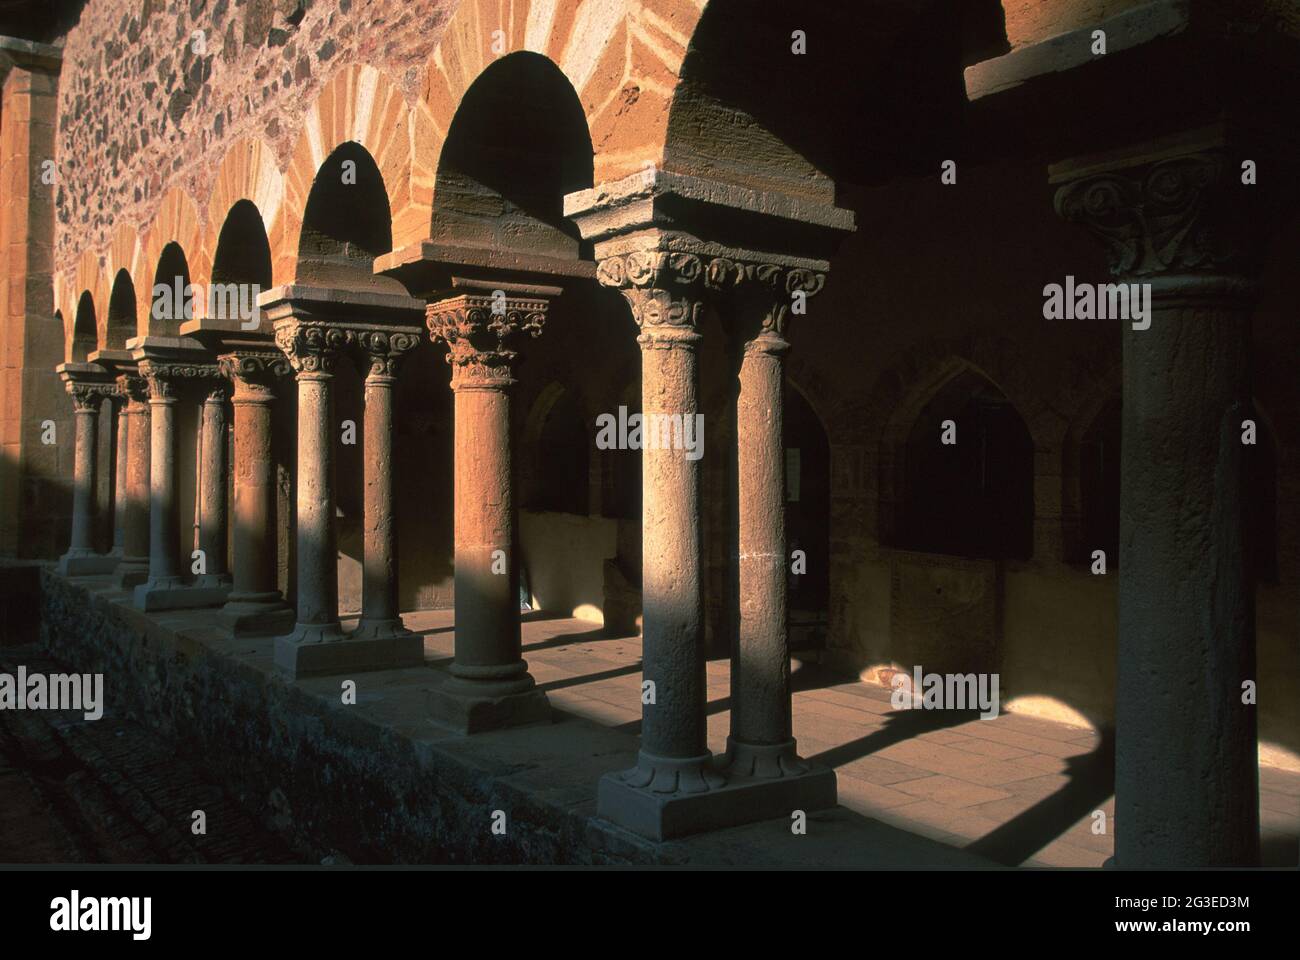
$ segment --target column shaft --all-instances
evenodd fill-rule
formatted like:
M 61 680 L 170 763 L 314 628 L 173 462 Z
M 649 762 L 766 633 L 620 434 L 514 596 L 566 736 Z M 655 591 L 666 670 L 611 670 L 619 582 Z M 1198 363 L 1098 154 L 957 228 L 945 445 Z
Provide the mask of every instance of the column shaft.
M 404 632 L 398 613 L 397 528 L 394 504 L 393 434 L 393 395 L 395 380 L 393 376 L 373 372 L 366 377 L 364 438 L 365 470 L 363 586 L 362 614 L 356 635 L 367 636 Z
M 297 627 L 295 633 L 300 642 L 318 642 L 342 638 L 338 617 L 337 554 L 334 518 L 335 507 L 333 467 L 334 440 L 333 374 L 322 371 L 299 371 L 297 375 L 298 394 L 297 539 Z
M 226 568 L 228 520 L 227 499 L 227 449 L 225 393 L 223 386 L 210 392 L 203 403 L 201 419 L 199 504 L 200 516 L 199 545 L 204 554 L 206 574 L 201 580 L 202 585 L 214 586 L 229 582 L 229 575 Z
M 151 382 L 150 412 L 151 432 L 150 465 L 150 526 L 149 587 L 181 586 L 182 579 L 178 553 L 180 538 L 180 523 L 177 486 L 175 419 L 177 399 L 157 380 Z
M 127 400 L 125 396 L 114 402 L 115 436 L 114 461 L 114 513 L 112 547 L 112 555 L 123 558 L 125 552 L 125 527 L 127 503 L 127 480 L 129 452 L 129 437 L 130 419 L 127 414 Z
M 773 333 L 746 342 L 739 374 L 740 390 L 737 403 L 737 435 L 739 543 L 739 644 L 733 655 L 731 680 L 732 698 L 730 753 L 745 768 L 739 772 L 781 775 L 781 757 L 793 758 L 790 687 L 790 656 L 788 643 L 785 514 L 785 469 L 783 444 L 784 354 L 789 344 Z
M 150 547 L 150 512 L 149 505 L 150 487 L 151 407 L 141 399 L 132 396 L 125 409 L 127 439 L 125 488 L 126 492 L 123 517 L 124 537 L 124 563 L 147 565 Z
M 455 455 L 454 490 L 456 648 L 451 672 L 459 678 L 500 683 L 502 693 L 528 689 L 534 684 L 522 659 L 519 620 L 518 574 L 515 564 L 515 511 L 512 486 L 512 463 L 510 439 L 510 381 L 495 382 L 467 381 L 454 384 Z
M 99 399 L 91 401 L 77 400 L 75 412 L 75 441 L 74 488 L 72 527 L 69 556 L 88 556 L 94 554 L 93 545 L 94 508 L 97 476 L 96 468 L 98 437 Z
M 272 450 L 272 412 L 269 391 L 264 394 L 243 389 L 237 383 L 233 400 L 234 422 L 234 469 L 233 590 L 230 602 L 245 601 L 264 602 L 280 600 L 277 583 L 275 523 L 275 465 Z
M 1244 548 L 1242 420 L 1251 416 L 1249 381 L 1249 302 L 1241 282 L 1222 277 L 1156 277 L 1150 329 L 1124 330 L 1118 683 L 1116 717 L 1116 865 L 1123 867 L 1241 866 L 1259 862 L 1258 777 L 1255 706 L 1242 704 L 1242 681 L 1255 678 L 1254 589 Z
M 641 336 L 643 430 L 646 444 L 642 451 L 643 496 L 643 677 L 654 684 L 654 703 L 643 705 L 641 752 L 649 768 L 659 770 L 658 760 L 695 765 L 708 758 L 705 716 L 706 688 L 704 655 L 700 491 L 700 461 L 688 459 L 684 450 L 650 442 L 662 418 L 693 418 L 699 410 L 698 335 L 692 327 L 644 326 Z

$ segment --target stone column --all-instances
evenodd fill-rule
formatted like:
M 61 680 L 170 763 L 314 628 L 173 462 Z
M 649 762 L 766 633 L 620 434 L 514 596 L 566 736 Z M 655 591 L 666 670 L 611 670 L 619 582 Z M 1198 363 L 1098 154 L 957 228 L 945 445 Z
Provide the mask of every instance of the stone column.
M 276 495 L 275 462 L 272 445 L 272 413 L 277 379 L 288 375 L 291 367 L 280 353 L 267 351 L 234 353 L 221 356 L 220 367 L 233 384 L 234 462 L 232 552 L 233 588 L 218 618 L 233 636 L 272 636 L 290 631 L 295 615 L 283 599 L 277 585 Z
M 296 506 L 297 592 L 297 622 L 293 631 L 277 649 L 277 661 L 284 670 L 298 674 L 281 655 L 281 646 L 289 657 L 290 647 L 337 642 L 344 638 L 338 615 L 337 546 L 335 526 L 334 453 L 337 440 L 333 398 L 333 373 L 340 352 L 348 340 L 344 332 L 334 328 L 293 324 L 277 328 L 277 341 L 295 371 L 298 395 L 298 444 Z
M 737 407 L 737 449 L 739 637 L 731 659 L 731 730 L 728 740 L 727 763 L 729 776 L 768 779 L 808 774 L 811 768 L 798 757 L 792 731 L 786 565 L 790 563 L 785 532 L 785 467 L 783 425 L 785 390 L 784 359 L 790 347 L 784 335 L 794 299 L 814 296 L 823 287 L 826 275 L 811 270 L 716 260 L 710 266 L 711 277 L 721 288 L 740 288 L 731 321 L 741 345 Z
M 1256 187 L 1241 185 L 1233 159 L 1215 150 L 1170 157 L 1166 148 L 1159 159 L 1080 163 L 1053 168 L 1058 213 L 1093 229 L 1107 242 L 1116 279 L 1150 293 L 1149 318 L 1123 323 L 1123 400 L 1116 766 L 1115 863 L 1122 868 L 1174 868 L 1253 865 L 1259 858 L 1258 778 L 1255 706 L 1242 703 L 1242 683 L 1255 680 L 1254 587 L 1244 548 L 1242 420 L 1252 417 L 1249 380 L 1252 238 L 1257 229 L 1248 214 Z
M 200 518 L 199 547 L 203 553 L 206 573 L 197 576 L 194 583 L 196 588 L 229 590 L 232 581 L 227 566 L 228 509 L 226 411 L 225 407 L 227 386 L 224 380 L 209 381 L 201 413 L 198 497 Z
M 543 720 L 550 716 L 546 696 L 537 690 L 521 654 L 515 506 L 513 491 L 510 408 L 518 341 L 541 333 L 548 305 L 548 299 L 515 295 L 496 301 L 489 295 L 468 294 L 428 305 L 427 324 L 433 337 L 448 344 L 454 395 L 455 450 L 454 479 L 455 523 L 455 653 L 450 680 L 441 686 L 432 704 L 436 718 L 471 732 Z
M 176 468 L 176 437 L 175 420 L 178 388 L 175 371 L 143 359 L 139 365 L 141 374 L 148 381 L 151 431 L 150 456 L 150 539 L 148 579 L 135 588 L 134 604 L 141 609 L 156 609 L 149 596 L 154 592 L 178 590 L 184 583 L 178 551 L 180 538 Z
M 125 552 L 125 521 L 127 497 L 127 466 L 129 455 L 129 419 L 126 414 L 127 396 L 119 382 L 117 395 L 113 399 L 115 430 L 114 465 L 114 517 L 111 556 L 121 559 Z
M 105 394 L 98 388 L 69 382 L 66 389 L 73 400 L 75 413 L 75 442 L 73 512 L 70 546 L 60 561 L 59 572 L 66 576 L 74 576 L 88 572 L 78 569 L 77 560 L 97 558 L 93 545 L 94 509 L 97 474 L 96 470 L 99 412 Z
M 150 539 L 150 511 L 149 507 L 151 423 L 147 381 L 137 376 L 118 377 L 118 386 L 126 400 L 119 428 L 126 436 L 125 454 L 119 453 L 125 463 L 122 504 L 123 556 L 117 569 L 118 587 L 124 590 L 133 588 L 147 579 L 148 574 Z
M 700 487 L 700 460 L 687 457 L 686 450 L 664 443 L 661 425 L 677 419 L 694 427 L 699 409 L 698 351 L 703 310 L 704 279 L 700 259 L 688 254 L 638 253 L 602 261 L 598 276 L 604 285 L 621 287 L 638 327 L 642 360 L 643 592 L 643 676 L 654 696 L 643 695 L 641 746 L 636 767 L 617 776 L 619 786 L 653 794 L 700 794 L 721 787 L 725 780 L 715 769 L 707 744 Z M 636 797 L 607 787 L 612 780 L 602 780 L 601 810 L 616 821 L 637 819 L 625 806 L 639 803 Z
M 369 333 L 360 338 L 370 367 L 365 383 L 364 462 L 365 471 L 363 588 L 362 613 L 354 638 L 381 639 L 409 634 L 398 613 L 397 529 L 394 498 L 393 417 L 394 391 L 400 358 L 418 342 L 416 334 Z

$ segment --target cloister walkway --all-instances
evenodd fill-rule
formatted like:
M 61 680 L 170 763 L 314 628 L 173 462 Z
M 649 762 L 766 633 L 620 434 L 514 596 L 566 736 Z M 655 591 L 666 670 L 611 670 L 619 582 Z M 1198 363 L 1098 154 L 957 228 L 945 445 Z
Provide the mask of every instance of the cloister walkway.
M 839 675 L 796 658 L 792 666 L 794 729 L 801 755 L 836 769 L 840 804 L 856 813 L 1005 864 L 1047 867 L 1100 867 L 1113 852 L 1113 753 L 1100 736 L 1089 730 L 1037 718 L 1005 713 L 986 721 L 967 713 L 893 710 L 888 689 Z M 525 614 L 522 627 L 524 654 L 534 677 L 557 709 L 635 734 L 640 723 L 640 638 L 604 638 L 598 626 L 581 620 Z M 1296 866 L 1300 842 L 1300 774 L 1261 766 L 1261 838 L 1265 865 Z M 714 753 L 723 753 L 729 725 L 729 663 L 711 660 L 707 665 L 709 697 L 709 746 Z M 426 657 L 451 659 L 452 611 L 425 611 L 403 614 L 411 629 L 426 633 Z M 1092 812 L 1106 811 L 1107 833 L 1094 836 Z

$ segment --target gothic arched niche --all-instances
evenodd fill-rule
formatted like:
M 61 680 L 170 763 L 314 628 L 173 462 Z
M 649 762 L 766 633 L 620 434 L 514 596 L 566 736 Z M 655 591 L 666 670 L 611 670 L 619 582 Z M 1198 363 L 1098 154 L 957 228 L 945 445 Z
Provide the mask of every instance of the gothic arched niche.
M 70 360 L 74 362 L 86 362 L 88 355 L 97 348 L 97 333 L 94 303 L 89 291 L 83 291 L 78 301 L 75 314 L 70 353 Z
M 485 69 L 466 92 L 452 122 L 439 161 L 435 191 L 431 237 L 458 245 L 512 249 L 562 258 L 578 258 L 580 246 L 576 227 L 563 216 L 563 196 L 593 185 L 593 150 L 581 103 L 565 75 L 547 57 L 523 50 L 500 58 Z
M 999 388 L 970 368 L 948 380 L 924 406 L 913 424 L 905 443 L 903 511 L 896 546 L 906 549 L 984 559 L 1029 559 L 1033 550 L 1034 503 L 1033 498 L 1034 445 L 1024 421 Z
M 110 297 L 106 322 L 106 348 L 111 349 L 124 349 L 127 341 L 136 335 L 137 313 L 136 293 L 129 272 L 125 269 L 119 269 L 115 277 Z
M 181 324 L 192 317 L 193 304 L 191 299 L 190 276 L 187 259 L 179 244 L 170 241 L 163 249 L 155 272 L 148 323 L 148 331 L 151 335 L 178 336 Z
M 375 288 L 377 281 L 372 271 L 373 259 L 392 250 L 390 207 L 381 172 L 369 152 L 357 142 L 349 141 L 338 146 L 319 167 L 307 200 L 299 240 L 297 278 L 331 286 Z

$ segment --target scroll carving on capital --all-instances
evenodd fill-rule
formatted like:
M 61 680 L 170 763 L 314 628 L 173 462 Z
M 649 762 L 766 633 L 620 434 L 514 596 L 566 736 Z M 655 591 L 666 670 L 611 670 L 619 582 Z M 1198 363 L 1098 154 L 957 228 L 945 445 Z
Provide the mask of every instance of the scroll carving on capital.
M 638 327 L 698 327 L 702 317 L 705 263 L 694 254 L 657 251 L 640 251 L 604 259 L 598 264 L 597 278 L 601 285 L 619 289 L 628 303 Z
M 363 331 L 357 335 L 357 344 L 369 366 L 369 378 L 392 378 L 396 377 L 401 360 L 420 343 L 420 334 L 414 331 Z
M 126 399 L 128 406 L 137 406 L 147 402 L 149 394 L 147 381 L 144 377 L 138 376 L 122 375 L 117 377 L 116 381 L 118 393 Z
M 1066 221 L 1083 225 L 1104 241 L 1112 275 L 1139 276 L 1181 271 L 1226 271 L 1248 266 L 1255 252 L 1248 217 L 1241 217 L 1248 196 L 1233 197 L 1228 194 L 1234 181 L 1224 157 L 1219 152 L 1207 152 L 1168 159 L 1134 168 L 1086 176 L 1059 187 L 1055 197 L 1055 209 Z
M 546 318 L 548 301 L 542 298 L 495 298 L 475 293 L 429 304 L 426 313 L 427 325 L 432 339 L 446 343 L 449 349 L 447 360 L 453 367 L 453 384 L 481 381 L 485 383 L 511 381 L 513 367 L 518 357 L 518 347 L 523 339 L 540 337 Z
M 333 374 L 338 357 L 350 344 L 352 337 L 347 330 L 322 323 L 295 321 L 276 328 L 275 333 L 276 344 L 285 356 L 295 373 Z
M 267 402 L 273 400 L 278 379 L 291 375 L 291 365 L 282 353 L 267 351 L 238 351 L 222 355 L 218 361 L 220 373 L 233 384 L 233 398 L 237 404 L 246 401 Z
M 795 304 L 817 295 L 825 286 L 826 272 L 800 267 L 757 262 L 738 262 L 723 258 L 714 258 L 709 267 L 710 285 L 723 292 L 730 294 L 741 312 L 739 322 L 742 338 L 747 341 L 763 336 L 777 340 L 784 337 L 789 316 Z
M 153 360 L 141 360 L 138 367 L 139 374 L 147 380 L 150 398 L 154 400 L 167 400 L 176 399 L 184 385 L 192 381 L 210 378 L 213 373 L 213 367 L 207 364 L 177 363 Z
M 70 381 L 66 383 L 66 392 L 72 397 L 75 412 L 97 412 L 105 399 L 111 399 L 117 395 L 117 389 L 115 384 L 81 383 Z
M 722 257 L 705 257 L 683 252 L 645 251 L 609 257 L 598 264 L 597 277 L 602 285 L 620 289 L 629 303 L 638 326 L 697 327 L 704 302 L 711 295 L 727 297 L 734 294 L 751 303 L 759 302 L 762 310 L 762 328 L 778 333 L 783 331 L 789 309 L 799 293 L 808 298 L 820 292 L 825 282 L 825 273 L 812 269 Z

